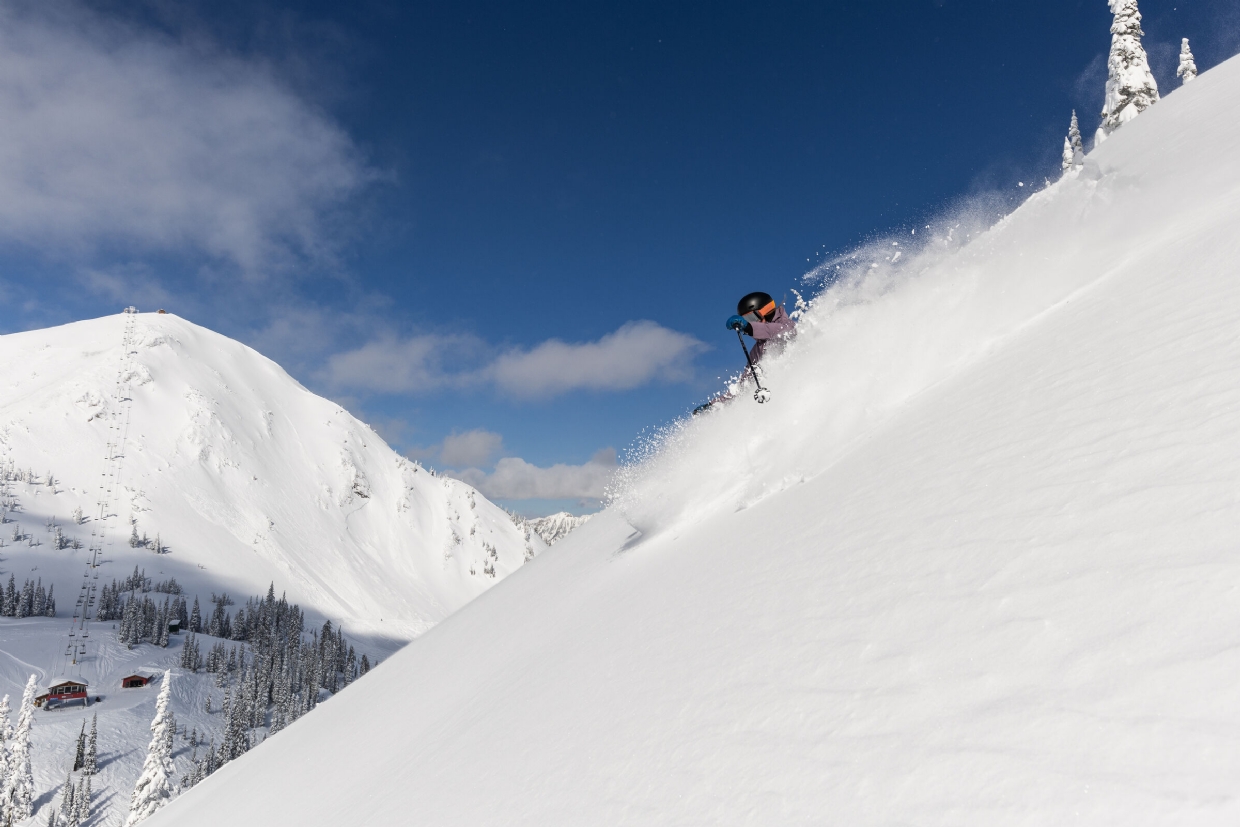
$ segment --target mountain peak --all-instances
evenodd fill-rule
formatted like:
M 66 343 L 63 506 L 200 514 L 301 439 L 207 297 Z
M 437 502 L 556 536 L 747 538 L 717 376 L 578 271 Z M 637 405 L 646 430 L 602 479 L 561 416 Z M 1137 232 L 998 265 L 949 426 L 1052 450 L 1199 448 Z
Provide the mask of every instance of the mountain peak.
M 308 610 L 386 637 L 409 640 L 517 568 L 545 546 L 538 537 L 527 537 L 502 511 L 464 483 L 440 477 L 394 452 L 374 431 L 337 404 L 309 392 L 272 361 L 244 345 L 169 313 L 113 316 L 0 337 L 0 462 L 53 473 L 58 489 L 25 498 L 21 519 L 41 523 L 79 508 L 88 515 L 97 511 L 100 475 L 110 442 L 125 441 L 108 520 L 109 557 L 125 575 L 134 564 L 157 567 L 191 588 L 261 594 L 272 581 Z M 159 540 L 169 553 L 156 555 L 127 546 L 131 530 Z M 79 572 L 83 561 L 71 556 L 38 562 L 45 569 Z M 132 324 L 131 347 L 122 347 L 127 323 Z

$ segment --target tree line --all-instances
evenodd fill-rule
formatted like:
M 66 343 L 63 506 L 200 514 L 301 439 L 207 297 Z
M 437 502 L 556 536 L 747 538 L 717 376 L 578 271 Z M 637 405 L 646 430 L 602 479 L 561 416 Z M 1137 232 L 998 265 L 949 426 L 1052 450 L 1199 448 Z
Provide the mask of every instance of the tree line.
M 20 618 L 34 616 L 56 617 L 55 601 L 53 591 L 54 586 L 50 584 L 45 592 L 40 578 L 36 581 L 26 580 L 20 590 L 16 587 L 15 576 L 11 573 L 8 583 L 0 592 L 0 616 Z
M 230 645 L 218 640 L 203 657 L 198 634 L 191 630 L 183 645 L 181 667 L 195 673 L 201 669 L 214 674 L 217 687 L 226 689 L 221 708 L 225 720 L 220 743 L 213 741 L 200 761 L 195 754 L 195 767 L 182 783 L 190 787 L 223 764 L 247 751 L 255 742 L 255 730 L 265 726 L 272 735 L 316 707 L 322 692 L 335 694 L 371 669 L 367 654 L 359 656 L 340 628 L 327 621 L 305 638 L 305 615 L 296 604 L 290 604 L 284 595 L 276 599 L 273 583 L 265 596 L 252 598 L 232 616 L 223 611 L 226 599 L 218 599 L 209 627 L 231 628 L 234 638 L 243 643 Z M 211 713 L 211 699 L 208 695 L 206 712 Z

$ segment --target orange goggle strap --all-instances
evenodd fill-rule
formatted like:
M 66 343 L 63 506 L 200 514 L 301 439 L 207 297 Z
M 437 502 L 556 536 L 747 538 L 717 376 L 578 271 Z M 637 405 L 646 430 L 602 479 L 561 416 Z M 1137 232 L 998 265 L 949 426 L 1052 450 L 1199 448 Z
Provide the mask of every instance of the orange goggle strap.
M 765 318 L 768 314 L 773 313 L 776 307 L 776 303 L 772 300 L 765 306 L 755 311 L 745 314 L 744 317 L 751 322 L 759 321 Z

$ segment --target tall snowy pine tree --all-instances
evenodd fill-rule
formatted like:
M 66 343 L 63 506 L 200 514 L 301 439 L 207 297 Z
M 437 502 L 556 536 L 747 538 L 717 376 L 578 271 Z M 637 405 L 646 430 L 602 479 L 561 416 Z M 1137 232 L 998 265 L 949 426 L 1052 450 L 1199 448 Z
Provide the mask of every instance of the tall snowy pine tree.
M 1095 144 L 1100 144 L 1123 124 L 1135 118 L 1144 110 L 1159 100 L 1159 92 L 1149 66 L 1147 56 L 1141 42 L 1143 33 L 1137 0 L 1108 0 L 1114 17 L 1111 29 L 1112 41 L 1108 64 L 1108 77 L 1101 124 L 1095 136 Z
M 152 737 L 145 762 L 132 794 L 130 811 L 124 825 L 130 827 L 139 823 L 165 805 L 172 797 L 174 772 L 170 747 L 171 739 L 169 730 L 174 726 L 169 702 L 171 677 L 171 672 L 166 670 L 157 700 L 156 713 L 151 725 Z
M 1193 55 L 1190 48 L 1188 38 L 1183 38 L 1180 55 L 1180 61 L 1177 71 L 1177 75 L 1181 80 L 1183 84 L 1187 84 L 1196 78 L 1198 72 Z
M 1082 137 L 1080 132 L 1078 119 L 1075 110 L 1073 110 L 1070 123 L 1070 127 L 1068 137 L 1072 152 L 1072 165 L 1077 166 L 1082 166 L 1084 162 L 1084 153 Z
M 30 755 L 30 737 L 34 715 L 34 700 L 36 692 L 36 676 L 32 674 L 26 685 L 18 718 L 8 752 L 8 772 L 0 796 L 4 817 L 10 823 L 16 823 L 31 817 L 33 808 L 34 786 Z
M 10 713 L 9 696 L 5 695 L 0 701 L 0 790 L 2 790 L 7 779 L 9 763 L 8 756 L 8 743 L 13 734 L 13 728 L 10 721 Z
M 62 797 L 60 809 L 60 814 L 62 822 L 68 827 L 74 823 L 74 815 L 77 811 L 75 805 L 75 790 L 73 782 L 72 773 L 69 773 L 62 788 Z
M 91 775 L 85 774 L 82 778 L 75 796 L 76 816 L 75 823 L 80 825 L 85 823 L 90 818 L 90 803 L 92 795 L 91 784 Z
M 81 769 L 85 765 L 86 740 L 85 721 L 83 720 L 81 730 L 77 740 L 74 760 L 73 771 Z
M 92 725 L 89 735 L 83 768 L 84 772 L 89 775 L 93 775 L 97 773 L 97 712 L 92 718 Z

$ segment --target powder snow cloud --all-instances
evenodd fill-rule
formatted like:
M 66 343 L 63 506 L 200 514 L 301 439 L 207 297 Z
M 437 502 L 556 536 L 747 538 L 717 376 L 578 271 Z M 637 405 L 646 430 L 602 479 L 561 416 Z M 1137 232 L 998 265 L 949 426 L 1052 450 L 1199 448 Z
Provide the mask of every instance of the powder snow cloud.
M 0 5 L 0 239 L 43 251 L 86 253 L 99 249 L 182 254 L 192 249 L 249 274 L 331 254 L 326 229 L 344 204 L 376 178 L 349 137 L 327 115 L 292 92 L 260 64 L 214 53 L 102 17 L 73 2 Z

